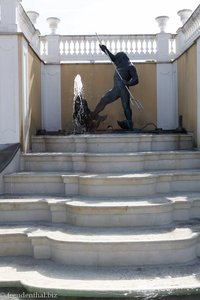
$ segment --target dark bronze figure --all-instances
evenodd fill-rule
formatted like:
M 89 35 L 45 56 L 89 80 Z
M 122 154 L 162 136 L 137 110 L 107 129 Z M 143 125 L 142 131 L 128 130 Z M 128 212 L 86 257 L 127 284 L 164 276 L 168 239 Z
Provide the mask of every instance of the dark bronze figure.
M 127 87 L 136 85 L 139 82 L 137 72 L 135 67 L 130 61 L 128 57 L 125 52 L 120 52 L 115 55 L 110 52 L 105 45 L 100 45 L 101 50 L 107 54 L 116 67 L 116 71 L 114 75 L 114 84 L 113 88 L 106 93 L 101 99 L 97 105 L 95 109 L 91 114 L 92 119 L 97 120 L 100 122 L 105 120 L 106 116 L 100 116 L 99 113 L 104 110 L 107 105 L 115 101 L 119 98 L 121 98 L 122 105 L 124 113 L 126 120 L 122 121 L 118 121 L 119 126 L 124 129 L 132 130 L 133 128 L 132 115 L 132 111 L 130 105 L 130 95 Z

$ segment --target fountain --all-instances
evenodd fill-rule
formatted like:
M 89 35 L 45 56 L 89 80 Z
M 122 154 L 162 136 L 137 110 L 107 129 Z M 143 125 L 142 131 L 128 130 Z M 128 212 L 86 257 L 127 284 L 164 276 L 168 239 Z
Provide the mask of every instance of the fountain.
M 74 82 L 74 100 L 73 111 L 74 129 L 74 133 L 78 134 L 82 134 L 88 132 L 86 131 L 90 131 L 90 117 L 91 113 L 87 103 L 86 99 L 83 98 L 83 86 L 81 78 L 81 76 L 79 74 L 75 77 Z

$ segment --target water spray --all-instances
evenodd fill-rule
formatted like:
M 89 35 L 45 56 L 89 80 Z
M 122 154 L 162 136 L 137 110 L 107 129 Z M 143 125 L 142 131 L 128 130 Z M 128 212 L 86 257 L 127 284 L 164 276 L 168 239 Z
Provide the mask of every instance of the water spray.
M 74 82 L 74 101 L 73 114 L 73 118 L 75 125 L 75 133 L 85 133 L 87 130 L 87 125 L 88 117 L 90 112 L 85 99 L 83 99 L 83 85 L 81 80 L 81 76 L 79 74 L 75 77 Z

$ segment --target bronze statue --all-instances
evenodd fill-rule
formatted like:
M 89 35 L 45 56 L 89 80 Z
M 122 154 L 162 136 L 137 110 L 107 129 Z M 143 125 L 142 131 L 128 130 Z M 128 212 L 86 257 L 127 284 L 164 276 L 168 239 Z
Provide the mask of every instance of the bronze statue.
M 124 113 L 126 120 L 118 121 L 119 126 L 124 129 L 131 130 L 133 129 L 132 115 L 132 111 L 130 105 L 130 94 L 128 88 L 129 86 L 133 86 L 139 83 L 137 72 L 135 67 L 130 61 L 128 57 L 125 52 L 120 52 L 115 55 L 110 52 L 105 45 L 99 44 L 101 50 L 107 54 L 116 67 L 116 71 L 114 75 L 114 84 L 113 88 L 106 93 L 100 100 L 93 112 L 91 112 L 91 118 L 99 123 L 104 120 L 108 116 L 102 116 L 98 114 L 105 109 L 107 105 L 115 101 L 119 98 L 121 98 L 122 105 Z

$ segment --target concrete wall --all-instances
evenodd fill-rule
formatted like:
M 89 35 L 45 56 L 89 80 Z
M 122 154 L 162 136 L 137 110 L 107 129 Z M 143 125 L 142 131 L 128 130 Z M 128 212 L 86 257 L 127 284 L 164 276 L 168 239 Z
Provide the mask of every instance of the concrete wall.
M 188 131 L 194 131 L 195 142 L 197 138 L 197 61 L 196 48 L 196 44 L 195 44 L 190 48 L 177 60 L 178 78 L 178 114 L 183 116 L 183 127 Z
M 90 108 L 92 111 L 99 100 L 113 85 L 113 81 L 114 69 L 111 63 L 102 63 L 100 64 L 63 64 L 61 67 L 61 100 L 62 122 L 62 128 L 71 130 L 73 128 L 72 121 L 74 89 L 74 79 L 77 74 L 80 74 L 83 83 L 84 91 L 84 96 L 88 102 Z M 134 126 L 139 128 L 143 127 L 146 123 L 152 122 L 156 123 L 157 118 L 156 97 L 156 64 L 152 63 L 139 63 L 135 64 L 139 77 L 139 84 L 136 86 L 131 88 L 131 91 L 137 100 L 138 98 L 144 107 L 144 112 L 139 112 L 135 105 L 133 109 L 133 116 Z M 112 125 L 113 128 L 118 128 L 117 120 L 124 120 L 124 115 L 120 100 L 117 101 L 107 106 L 101 114 L 107 114 L 108 118 L 101 125 L 100 129 L 106 129 L 108 125 Z

